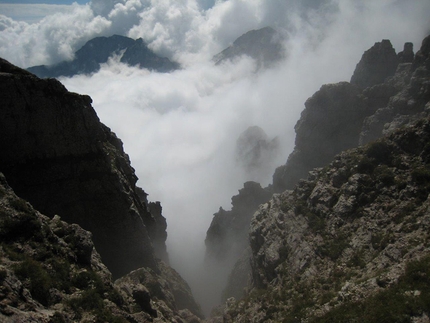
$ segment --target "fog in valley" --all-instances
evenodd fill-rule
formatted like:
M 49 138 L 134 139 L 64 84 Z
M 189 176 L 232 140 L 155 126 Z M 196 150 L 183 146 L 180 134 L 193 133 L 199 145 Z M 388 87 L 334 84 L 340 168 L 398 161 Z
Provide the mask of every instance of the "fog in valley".
M 161 202 L 168 225 L 167 246 L 171 265 L 187 280 L 206 313 L 217 303 L 230 268 L 226 266 L 209 269 L 203 265 L 205 257 L 205 236 L 213 215 L 219 208 L 230 209 L 231 198 L 249 179 L 269 186 L 275 167 L 284 164 L 294 145 L 294 128 L 306 101 L 323 84 L 349 80 L 363 52 L 382 39 L 390 39 L 397 52 L 402 50 L 405 42 L 413 42 L 415 51 L 419 50 L 421 40 L 430 32 L 430 2 L 426 0 L 399 1 L 393 0 L 368 1 L 364 0 L 311 1 L 287 0 L 152 0 L 94 0 L 85 5 L 74 4 L 30 23 L 13 17 L 1 15 L 5 8 L 0 4 L 0 56 L 21 67 L 54 63 L 73 58 L 73 53 L 89 40 L 97 36 L 124 35 L 135 39 L 141 37 L 158 54 L 180 63 L 182 68 L 170 73 L 156 73 L 119 63 L 120 56 L 113 57 L 95 74 L 60 79 L 69 91 L 91 95 L 98 117 L 120 137 L 139 178 L 138 185 L 149 194 L 148 200 Z M 256 62 L 247 56 L 215 65 L 211 58 L 230 45 L 237 38 L 248 31 L 268 26 L 275 29 L 284 36 L 285 59 L 269 68 L 258 68 Z M 236 142 L 243 132 L 251 126 L 259 126 L 270 140 L 277 137 L 277 149 L 270 159 L 250 169 L 237 159 Z

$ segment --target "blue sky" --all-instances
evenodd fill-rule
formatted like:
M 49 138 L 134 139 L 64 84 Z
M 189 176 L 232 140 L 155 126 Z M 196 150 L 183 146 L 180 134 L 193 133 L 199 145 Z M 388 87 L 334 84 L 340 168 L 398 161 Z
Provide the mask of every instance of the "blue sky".
M 66 5 L 74 3 L 72 2 L 76 2 L 79 4 L 85 4 L 89 2 L 89 0 L 61 0 L 63 1 L 57 0 L 0 0 L 0 3 L 20 4 L 51 4 Z
M 67 12 L 73 9 L 72 8 L 71 4 L 76 3 L 83 5 L 89 3 L 91 0 L 19 0 L 0 0 L 0 15 L 4 15 L 17 21 L 23 21 L 29 23 L 37 23 L 46 16 L 49 15 L 60 12 Z

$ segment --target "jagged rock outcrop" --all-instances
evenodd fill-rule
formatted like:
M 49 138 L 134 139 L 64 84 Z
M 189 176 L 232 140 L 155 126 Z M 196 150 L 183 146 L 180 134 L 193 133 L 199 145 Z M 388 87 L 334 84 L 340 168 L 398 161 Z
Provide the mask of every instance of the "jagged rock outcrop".
M 353 322 L 357 321 L 378 322 L 383 318 L 391 322 L 402 320 L 413 321 L 429 318 L 430 310 L 427 299 L 430 295 L 429 265 L 430 261 L 430 250 L 428 243 L 430 228 L 429 198 L 430 190 L 430 119 L 422 119 L 416 124 L 397 131 L 388 137 L 358 148 L 341 153 L 327 167 L 313 170 L 307 180 L 301 180 L 295 188 L 273 196 L 269 202 L 260 206 L 251 223 L 250 236 L 253 289 L 244 300 L 229 299 L 223 318 L 225 322 L 303 322 Z
M 291 189 L 315 167 L 322 167 L 326 165 L 343 150 L 365 144 L 392 133 L 401 127 L 411 124 L 429 115 L 430 97 L 429 93 L 430 65 L 430 35 L 423 42 L 420 50 L 414 56 L 411 43 L 406 43 L 403 51 L 397 56 L 388 40 L 377 44 L 365 53 L 355 72 L 351 83 L 344 82 L 336 84 L 325 85 L 306 102 L 306 107 L 296 126 L 296 146 L 285 165 L 278 168 L 273 177 L 273 186 L 268 188 L 276 192 L 282 192 L 287 189 Z M 310 215 L 311 219 L 307 221 L 295 215 L 287 227 L 282 227 L 283 216 L 277 220 L 274 214 L 262 212 L 273 220 L 270 229 L 261 229 L 260 235 L 256 235 L 252 243 L 254 252 L 253 256 L 254 270 L 258 261 L 266 264 L 262 273 L 254 272 L 254 292 L 245 297 L 246 302 L 255 297 L 261 300 L 269 294 L 258 295 L 257 288 L 271 288 L 277 284 L 279 265 L 294 247 L 300 244 L 303 248 L 288 260 L 298 268 L 307 266 L 306 257 L 315 257 L 315 251 L 307 247 L 309 240 L 302 240 L 308 234 L 310 225 L 320 226 L 320 220 Z M 270 301 L 255 305 L 254 309 L 263 304 L 259 313 L 254 311 L 252 315 L 243 316 L 243 302 L 226 302 L 230 312 L 224 318 L 228 323 L 232 312 L 236 322 L 244 322 L 253 318 L 254 323 L 265 321 L 264 311 L 269 311 L 271 319 L 273 313 L 281 312 L 295 315 L 294 310 L 305 305 L 297 303 L 293 309 L 285 307 L 275 309 L 270 305 Z M 319 191 L 330 206 L 338 200 L 330 186 L 322 186 Z M 284 193 L 282 202 L 276 196 L 264 208 L 270 208 L 274 203 L 295 203 L 297 196 Z M 338 212 L 350 212 L 355 201 L 353 197 L 338 205 Z M 333 186 L 344 184 L 346 174 L 341 168 L 333 179 Z M 235 281 L 243 281 L 247 274 L 246 270 L 242 271 L 245 276 L 238 274 L 241 270 L 236 270 L 232 276 L 236 278 L 225 289 L 234 288 Z M 270 246 L 257 253 L 255 246 L 265 242 Z M 237 268 L 245 261 L 240 259 Z M 295 297 L 300 294 L 292 294 L 287 297 Z M 254 225 L 252 230 L 257 230 L 258 225 Z M 294 316 L 288 316 L 289 319 L 294 320 Z M 301 183 L 295 191 L 300 190 Z M 377 67 L 379 61 L 382 67 Z M 362 199 L 364 194 L 359 192 Z M 319 237 L 314 235 L 318 242 Z M 279 239 L 278 234 L 284 238 Z M 333 241 L 337 240 L 336 234 Z
M 141 268 L 130 273 L 115 282 L 115 286 L 119 288 L 125 296 L 129 298 L 131 303 L 136 302 L 143 308 L 150 308 L 164 322 L 168 322 L 169 318 L 176 316 L 180 317 L 182 316 L 186 318 L 188 323 L 199 322 L 202 317 L 200 306 L 194 300 L 190 289 L 187 283 L 182 279 L 178 273 L 171 268 L 160 262 L 158 267 L 161 271 L 158 273 L 148 268 Z
M 255 182 L 245 182 L 243 188 L 239 190 L 239 194 L 232 197 L 232 210 L 226 211 L 221 208 L 214 216 L 207 233 L 205 242 L 206 246 L 206 257 L 215 259 L 219 261 L 228 259 L 232 256 L 236 256 L 240 255 L 247 245 L 248 227 L 253 214 L 258 206 L 268 200 L 271 195 L 270 191 L 262 188 L 261 185 Z
M 285 57 L 285 50 L 282 43 L 283 38 L 277 31 L 270 27 L 266 27 L 258 30 L 252 30 L 244 34 L 235 40 L 232 45 L 222 51 L 213 57 L 213 61 L 218 65 L 225 61 L 234 59 L 244 55 L 251 57 L 257 62 L 258 67 L 269 67 L 281 60 Z
M 169 72 L 179 68 L 179 64 L 172 62 L 167 58 L 158 56 L 151 50 L 147 46 L 140 37 L 136 40 L 126 37 L 118 35 L 114 35 L 109 37 L 97 37 L 88 41 L 83 47 L 76 51 L 73 61 L 64 61 L 54 65 L 50 66 L 43 65 L 30 67 L 26 70 L 42 78 L 63 76 L 70 77 L 79 74 L 89 74 L 97 72 L 100 68 L 100 64 L 106 63 L 110 57 L 117 55 L 121 55 L 120 62 L 133 66 L 137 66 L 159 72 Z
M 346 82 L 324 86 L 305 103 L 305 109 L 296 125 L 296 144 L 294 150 L 289 157 L 286 164 L 277 169 L 273 177 L 273 188 L 277 192 L 293 188 L 299 179 L 305 177 L 307 172 L 313 168 L 323 166 L 331 160 L 335 155 L 343 150 L 365 144 L 388 134 L 398 128 L 428 115 L 428 109 L 426 105 L 430 97 L 429 90 L 427 85 L 430 70 L 426 64 L 429 55 L 425 45 L 430 41 L 428 36 L 423 42 L 421 49 L 415 57 L 412 63 L 397 64 L 395 72 L 391 73 L 396 61 L 390 42 L 386 40 L 376 44 L 364 54 L 354 73 L 356 80 L 367 78 L 372 81 L 361 82 L 355 81 L 358 86 Z M 406 43 L 403 53 L 411 59 L 411 43 Z M 377 62 L 387 67 L 381 69 L 377 67 Z M 370 86 L 363 89 L 366 84 Z M 387 71 L 382 74 L 381 70 Z
M 412 63 L 408 63 L 400 64 L 394 77 L 387 82 L 388 86 L 392 86 L 396 90 L 396 94 L 390 98 L 388 104 L 377 109 L 375 113 L 364 121 L 362 133 L 360 135 L 359 143 L 364 144 L 389 133 L 402 126 L 408 124 L 428 115 L 430 106 L 428 103 L 430 100 L 430 89 L 428 85 L 428 81 L 430 77 L 430 56 L 428 46 L 430 42 L 430 36 L 423 40 L 420 51 L 418 51 Z
M 369 106 L 364 100 L 358 87 L 347 82 L 323 85 L 319 91 L 306 101 L 305 109 L 295 127 L 296 134 L 295 147 L 286 164 L 277 169 L 273 177 L 273 184 L 276 191 L 280 191 L 292 187 L 301 178 L 306 177 L 307 172 L 311 169 L 327 163 L 340 151 L 357 146 L 364 118 L 375 112 L 374 106 Z
M 112 279 L 112 275 L 102 261 L 94 246 L 91 233 L 84 230 L 76 224 L 67 224 L 58 215 L 51 219 L 39 213 L 26 201 L 16 196 L 0 172 L 0 321 L 5 323 L 58 322 L 123 322 L 138 323 L 157 322 L 198 323 L 200 314 L 198 305 L 193 301 L 189 288 L 176 272 L 161 262 L 157 263 L 157 271 L 147 268 L 142 268 L 127 275 L 114 283 Z M 143 277 L 138 285 L 132 277 Z
M 357 65 L 350 82 L 362 88 L 366 88 L 378 84 L 382 83 L 389 77 L 393 76 L 396 70 L 399 61 L 396 53 L 389 40 L 382 40 L 382 42 L 378 42 L 371 48 L 364 53 L 360 61 Z
M 398 53 L 398 60 L 399 64 L 406 63 L 412 63 L 415 55 L 413 51 L 413 43 L 409 42 L 408 42 L 404 44 L 404 48 L 403 51 Z
M 0 160 L 0 168 L 17 194 L 31 203 L 38 210 L 48 216 L 60 215 L 66 222 L 75 223 L 92 232 L 95 245 L 105 263 L 116 278 L 142 266 L 157 269 L 152 243 L 161 244 L 161 250 L 165 242 L 164 229 L 157 229 L 157 222 L 151 214 L 148 208 L 139 198 L 136 192 L 136 183 L 137 179 L 128 157 L 123 150 L 121 141 L 106 126 L 101 123 L 91 105 L 90 97 L 68 92 L 61 83 L 54 79 L 42 80 L 1 60 L 0 65 L 0 147 L 2 153 Z

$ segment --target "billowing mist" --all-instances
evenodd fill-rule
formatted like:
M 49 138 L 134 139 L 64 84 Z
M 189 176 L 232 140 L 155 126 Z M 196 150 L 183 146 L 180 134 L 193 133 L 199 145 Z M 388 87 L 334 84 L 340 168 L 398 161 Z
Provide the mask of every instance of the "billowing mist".
M 0 56 L 22 67 L 53 63 L 72 58 L 74 52 L 92 37 L 119 34 L 135 38 L 142 37 L 156 53 L 179 62 L 183 69 L 167 74 L 154 73 L 119 63 L 119 57 L 113 57 L 94 75 L 60 79 L 70 91 L 90 95 L 100 119 L 122 139 L 139 179 L 138 185 L 148 193 L 150 201 L 161 201 L 168 224 L 168 248 L 171 264 L 187 280 L 206 311 L 217 302 L 227 270 L 219 270 L 221 282 L 215 281 L 217 287 L 205 285 L 207 278 L 203 269 L 205 235 L 214 214 L 221 207 L 230 210 L 230 200 L 247 180 L 256 180 L 266 187 L 270 182 L 275 167 L 285 162 L 294 145 L 294 127 L 304 107 L 304 103 L 322 84 L 349 80 L 363 52 L 382 39 L 390 39 L 397 51 L 402 50 L 404 42 L 411 41 L 418 51 L 422 39 L 430 32 L 430 2 L 426 0 L 399 1 L 395 0 L 362 1 L 352 0 L 303 1 L 295 0 L 109 0 L 94 0 L 86 5 L 73 4 L 68 10 L 48 15 L 32 24 L 0 15 Z M 270 69 L 257 69 L 255 61 L 247 57 L 215 66 L 211 58 L 247 31 L 272 26 L 285 36 L 285 60 Z M 272 161 L 251 172 L 236 161 L 236 140 L 250 126 L 260 126 L 270 139 L 278 137 L 279 150 Z

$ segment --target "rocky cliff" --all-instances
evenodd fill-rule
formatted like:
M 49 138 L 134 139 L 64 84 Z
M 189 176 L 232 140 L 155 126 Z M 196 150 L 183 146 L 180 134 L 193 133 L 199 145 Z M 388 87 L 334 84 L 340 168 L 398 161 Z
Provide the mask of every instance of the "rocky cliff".
M 313 170 L 307 180 L 301 180 L 295 188 L 273 196 L 268 203 L 261 205 L 251 222 L 250 231 L 252 278 L 251 291 L 245 299 L 238 301 L 230 299 L 224 314 L 224 322 L 355 322 L 360 321 L 373 322 L 428 321 L 430 289 L 429 271 L 430 251 L 429 247 L 430 217 L 429 209 L 430 177 L 429 153 L 430 119 L 423 119 L 413 125 L 395 132 L 388 137 L 340 154 L 327 167 Z
M 147 207 L 139 198 L 136 192 L 136 177 L 128 157 L 123 151 L 121 141 L 105 126 L 99 120 L 91 105 L 91 98 L 70 93 L 55 79 L 42 80 L 25 71 L 10 72 L 12 67 L 5 61 L 0 62 L 0 91 L 1 95 L 0 124 L 0 147 L 2 154 L 0 161 L 0 168 L 17 194 L 31 203 L 36 209 L 49 216 L 60 215 L 66 222 L 78 224 L 93 233 L 95 244 L 104 261 L 116 278 L 142 266 L 156 267 L 152 244 L 164 244 L 165 236 L 157 234 L 157 223 Z
M 72 61 L 64 61 L 51 66 L 44 65 L 29 67 L 27 70 L 42 78 L 63 76 L 70 77 L 79 74 L 89 74 L 97 72 L 100 68 L 100 64 L 106 63 L 110 57 L 117 55 L 121 56 L 120 61 L 131 66 L 136 66 L 159 72 L 168 72 L 179 68 L 179 64 L 171 61 L 167 58 L 158 56 L 151 50 L 147 46 L 140 37 L 136 40 L 126 37 L 118 35 L 114 35 L 109 37 L 97 37 L 88 41 L 85 45 L 76 52 Z
M 346 149 L 355 147 L 370 142 L 387 134 L 401 126 L 427 115 L 428 111 L 426 105 L 429 100 L 430 94 L 427 84 L 428 80 L 428 68 L 425 62 L 428 58 L 430 37 L 423 40 L 421 48 L 414 57 L 412 43 L 406 43 L 404 50 L 397 55 L 388 39 L 377 43 L 362 55 L 349 84 L 347 82 L 322 86 L 320 90 L 307 100 L 300 119 L 296 125 L 296 140 L 294 150 L 289 157 L 286 164 L 278 168 L 273 177 L 274 190 L 278 192 L 293 188 L 300 178 L 306 177 L 307 172 L 313 168 L 325 165 L 338 153 Z
M 17 196 L 9 186 L 4 176 L 0 172 L 0 321 L 7 323 L 47 322 L 51 323 L 68 322 L 124 322 L 137 323 L 158 322 L 197 323 L 201 321 L 195 314 L 200 315 L 199 308 L 193 300 L 188 286 L 177 273 L 163 263 L 157 261 L 157 270 L 141 268 L 128 274 L 114 282 L 111 274 L 94 247 L 91 233 L 74 224 L 69 224 L 56 215 L 52 219 L 41 214 L 33 208 L 31 204 Z
M 396 54 L 389 41 L 384 40 L 365 52 L 355 71 L 351 81 L 325 85 L 305 102 L 305 108 L 296 126 L 296 145 L 286 164 L 278 168 L 273 177 L 273 186 L 266 188 L 273 193 L 295 188 L 300 179 L 307 179 L 309 171 L 316 167 L 323 167 L 330 163 L 336 155 L 347 149 L 360 146 L 392 133 L 403 126 L 409 125 L 428 116 L 430 97 L 429 79 L 430 75 L 429 61 L 429 36 L 423 42 L 420 50 L 414 56 L 412 43 L 406 43 L 403 51 Z M 278 263 L 269 265 L 262 270 L 267 276 L 262 277 L 255 270 L 258 257 L 284 259 L 291 249 L 304 242 L 295 237 L 302 234 L 309 235 L 309 225 L 322 225 L 320 219 L 313 216 L 314 210 L 309 213 L 311 224 L 304 222 L 300 224 L 291 223 L 291 228 L 279 226 L 280 231 L 275 230 L 279 223 L 273 224 L 268 230 L 255 224 L 251 225 L 251 238 L 252 254 L 248 249 L 239 259 L 230 277 L 225 296 L 240 296 L 246 288 L 253 288 L 255 294 L 258 288 L 266 289 L 271 284 L 275 285 L 279 282 L 275 272 L 279 270 Z M 285 238 L 278 239 L 278 251 L 273 253 L 272 248 L 257 250 L 253 239 L 261 243 L 269 242 L 280 234 Z M 246 253 L 253 259 L 253 284 L 247 287 L 246 278 L 250 271 L 246 263 Z M 325 187 L 323 191 L 332 208 L 337 199 L 333 191 Z M 253 230 L 267 230 L 267 235 L 252 235 Z M 250 219 L 254 210 L 249 211 L 238 216 Z M 336 234 L 333 239 L 333 245 L 343 242 Z M 284 237 L 283 230 L 291 230 L 291 237 Z M 257 319 L 253 318 L 255 322 L 264 322 L 264 315 Z M 275 203 L 276 197 L 268 203 L 269 207 Z M 243 312 L 233 317 L 238 321 Z M 345 209 L 346 214 L 353 209 Z M 244 303 L 236 303 L 240 308 Z M 285 309 L 284 314 L 292 310 Z M 319 239 L 318 235 L 311 238 Z M 311 203 L 306 200 L 305 205 Z M 291 201 L 296 199 L 295 194 Z
M 146 193 L 136 186 L 137 178 L 119 139 L 97 118 L 89 97 L 68 92 L 56 79 L 40 79 L 28 72 L 12 65 L 4 60 L 0 60 L 0 145 L 2 153 L 0 160 L 0 238 L 1 251 L 0 270 L 0 318 L 6 322 L 89 322 L 199 322 L 202 315 L 198 304 L 194 301 L 189 287 L 175 271 L 157 258 L 167 260 L 166 245 L 166 221 L 161 213 L 161 204 L 148 202 Z M 114 282 L 112 278 L 121 278 Z

